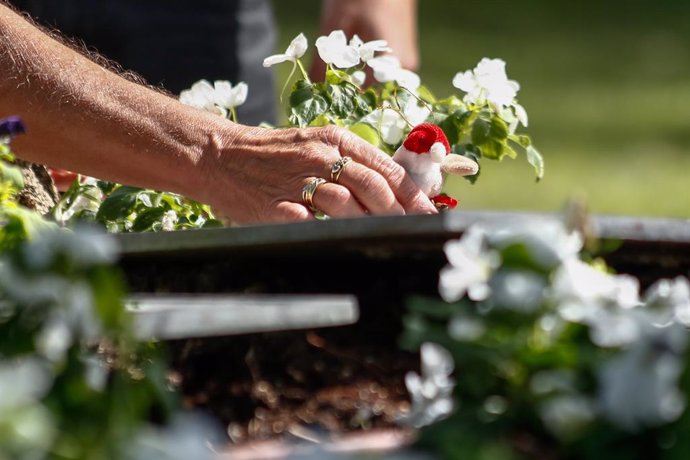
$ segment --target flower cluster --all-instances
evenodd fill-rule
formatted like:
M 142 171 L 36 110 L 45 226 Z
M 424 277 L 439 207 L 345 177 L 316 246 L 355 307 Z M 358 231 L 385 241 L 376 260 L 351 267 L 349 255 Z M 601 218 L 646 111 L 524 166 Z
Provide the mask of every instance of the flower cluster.
M 690 281 L 684 277 L 655 282 L 641 295 L 638 280 L 631 276 L 612 274 L 601 260 L 582 260 L 583 237 L 555 220 L 537 218 L 511 225 L 470 227 L 460 240 L 446 243 L 445 249 L 448 265 L 440 271 L 439 292 L 445 303 L 430 299 L 416 299 L 409 305 L 404 342 L 413 347 L 432 339 L 451 351 L 457 368 L 468 370 L 457 383 L 456 396 L 460 414 L 447 423 L 483 426 L 502 417 L 504 425 L 512 420 L 541 420 L 528 428 L 545 439 L 554 436 L 565 448 L 586 447 L 594 434 L 624 440 L 633 433 L 641 439 L 660 427 L 681 430 L 685 419 L 687 383 L 682 377 L 687 372 L 690 319 Z M 500 412 L 491 408 L 501 400 Z
M 462 98 L 454 95 L 438 99 L 422 84 L 420 76 L 403 66 L 385 40 L 376 40 L 365 42 L 355 34 L 349 39 L 341 29 L 315 39 L 317 55 L 327 65 L 324 82 L 312 82 L 301 61 L 310 47 L 304 33 L 295 37 L 284 52 L 266 57 L 262 63 L 266 67 L 288 62 L 294 66 L 283 88 L 283 93 L 298 69 L 300 76 L 293 85 L 287 104 L 289 125 L 298 127 L 336 125 L 346 128 L 392 155 L 412 128 L 424 122 L 435 123 L 441 127 L 450 141 L 453 153 L 466 156 L 476 161 L 482 158 L 500 160 L 506 157 L 515 158 L 518 150 L 523 150 L 528 161 L 534 168 L 538 180 L 544 175 L 543 159 L 527 135 L 515 133 L 519 126 L 528 126 L 527 112 L 517 101 L 518 83 L 507 78 L 505 62 L 499 59 L 482 59 L 475 69 L 458 73 L 453 80 L 454 86 L 467 94 Z M 210 83 L 202 79 L 180 95 L 180 101 L 226 116 L 230 112 L 235 120 L 234 109 L 246 97 L 246 86 L 241 82 L 234 88 L 227 82 Z M 367 70 L 376 81 L 366 82 Z M 230 97 L 232 91 L 242 93 L 243 97 Z
M 411 399 L 411 408 L 409 412 L 402 415 L 399 419 L 399 423 L 419 428 L 425 426 L 430 425 L 446 418 L 451 414 L 454 406 L 452 395 L 455 383 L 450 377 L 453 371 L 454 365 L 451 354 L 440 345 L 433 343 L 426 343 L 421 346 L 420 354 L 421 358 L 421 375 L 410 371 L 405 378 L 405 383 Z

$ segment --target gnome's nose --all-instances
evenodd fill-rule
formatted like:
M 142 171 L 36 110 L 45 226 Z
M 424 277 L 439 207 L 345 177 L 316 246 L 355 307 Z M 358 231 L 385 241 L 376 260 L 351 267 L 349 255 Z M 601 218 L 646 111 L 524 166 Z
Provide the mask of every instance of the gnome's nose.
M 439 142 L 435 142 L 430 148 L 429 152 L 433 161 L 437 163 L 441 163 L 445 157 L 447 153 L 446 148 L 443 143 Z

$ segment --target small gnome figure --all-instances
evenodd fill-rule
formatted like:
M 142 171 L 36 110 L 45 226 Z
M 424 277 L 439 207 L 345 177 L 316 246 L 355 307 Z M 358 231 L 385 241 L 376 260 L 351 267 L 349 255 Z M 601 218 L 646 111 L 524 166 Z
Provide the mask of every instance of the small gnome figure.
M 393 159 L 404 168 L 420 188 L 440 210 L 456 208 L 457 200 L 441 193 L 444 177 L 444 173 L 462 176 L 475 175 L 479 169 L 478 163 L 461 155 L 450 153 L 450 146 L 447 138 L 440 127 L 431 123 L 423 123 L 413 128 L 403 143 L 394 154 Z

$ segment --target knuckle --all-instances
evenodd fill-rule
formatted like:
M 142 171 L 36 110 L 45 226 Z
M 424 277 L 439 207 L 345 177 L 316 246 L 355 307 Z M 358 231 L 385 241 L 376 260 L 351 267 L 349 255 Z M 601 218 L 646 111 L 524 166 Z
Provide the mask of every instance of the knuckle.
M 349 201 L 351 197 L 349 190 L 343 187 L 335 187 L 331 193 L 334 200 L 339 203 L 345 203 Z

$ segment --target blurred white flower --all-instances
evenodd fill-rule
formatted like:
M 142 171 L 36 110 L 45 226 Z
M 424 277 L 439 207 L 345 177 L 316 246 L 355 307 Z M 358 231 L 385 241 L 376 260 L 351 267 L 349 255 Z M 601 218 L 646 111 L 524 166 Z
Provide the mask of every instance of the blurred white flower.
M 278 54 L 270 56 L 264 59 L 263 64 L 264 67 L 269 67 L 276 64 L 288 61 L 294 62 L 305 54 L 308 47 L 308 43 L 306 38 L 302 32 L 298 36 L 293 39 L 284 54 Z
M 453 79 L 453 86 L 467 93 L 464 99 L 465 102 L 481 105 L 487 101 L 499 108 L 506 107 L 512 105 L 519 89 L 520 85 L 514 80 L 509 80 L 505 71 L 505 61 L 498 59 L 493 59 L 483 58 L 472 71 L 459 72 Z
M 6 360 L 0 361 L 0 413 L 25 405 L 37 402 L 49 391 L 53 382 L 52 370 L 46 362 L 35 357 L 30 357 L 16 360 Z
M 621 428 L 633 431 L 646 427 L 659 425 L 673 421 L 682 414 L 685 407 L 685 398 L 678 388 L 679 379 L 683 370 L 681 354 L 686 349 L 687 331 L 681 326 L 675 324 L 666 328 L 648 328 L 644 337 L 604 364 L 599 373 L 598 401 L 600 410 L 605 417 Z
M 478 301 L 485 300 L 490 294 L 489 280 L 494 270 L 500 264 L 500 257 L 496 252 L 487 248 L 485 230 L 479 227 L 470 227 L 459 241 L 450 241 L 445 244 L 444 249 L 449 264 L 440 271 L 439 292 L 442 298 L 448 302 L 456 301 L 467 295 L 472 300 Z
M 454 407 L 453 397 L 452 395 L 455 384 L 450 376 L 454 368 L 454 364 L 451 354 L 438 344 L 430 343 L 424 343 L 421 347 L 421 376 L 414 372 L 410 372 L 405 376 L 405 381 L 411 400 L 411 408 L 409 413 L 405 414 L 398 419 L 399 423 L 416 427 L 426 426 L 443 419 L 450 415 Z
M 646 309 L 653 317 L 656 324 L 660 326 L 668 325 L 674 321 L 679 323 L 686 327 L 690 327 L 690 283 L 687 278 L 680 276 L 672 280 L 664 279 L 656 282 L 645 293 L 644 301 L 646 305 Z
M 322 36 L 317 39 L 315 43 L 320 57 L 326 64 L 332 65 L 338 68 L 348 68 L 353 67 L 360 63 L 360 55 L 358 51 L 354 46 L 348 45 L 345 33 L 341 30 L 336 30 L 331 32 L 328 36 Z
M 590 337 L 595 344 L 605 347 L 621 346 L 635 342 L 643 331 L 646 320 L 643 311 L 637 309 L 641 304 L 639 297 L 639 283 L 635 278 L 625 275 L 610 275 L 576 259 L 572 259 L 564 262 L 555 273 L 552 288 L 559 314 L 566 320 L 586 324 L 590 327 Z
M 452 317 L 448 324 L 448 335 L 455 340 L 462 342 L 469 341 L 475 341 L 481 338 L 486 331 L 486 324 L 479 318 L 465 314 L 459 314 Z
M 95 226 L 84 225 L 75 228 L 73 232 L 61 229 L 57 230 L 52 228 L 41 232 L 27 244 L 22 247 L 22 253 L 28 269 L 40 271 L 48 268 L 59 254 L 65 254 L 79 267 L 85 267 L 97 264 L 107 264 L 115 262 L 119 248 L 114 238 Z
M 226 117 L 229 111 L 243 104 L 246 100 L 248 92 L 248 88 L 246 84 L 242 82 L 233 87 L 228 81 L 217 81 L 212 85 L 206 80 L 200 80 L 192 85 L 190 89 L 182 91 L 179 98 L 180 102 L 186 105 L 205 110 L 218 115 Z
M 532 220 L 511 225 L 492 228 L 488 235 L 488 239 L 491 245 L 501 249 L 516 244 L 520 244 L 525 246 L 534 262 L 544 269 L 552 269 L 564 261 L 576 258 L 582 248 L 583 240 L 580 234 L 576 232 L 568 231 L 562 222 L 557 219 L 544 219 L 542 220 Z
M 421 84 L 421 79 L 416 73 L 402 68 L 400 61 L 395 56 L 380 56 L 368 60 L 367 63 L 372 69 L 376 80 L 381 83 L 386 83 L 392 81 L 396 81 L 400 86 L 405 88 L 414 93 L 415 93 Z
M 46 322 L 36 339 L 36 345 L 37 351 L 51 361 L 56 362 L 60 361 L 64 358 L 67 351 L 73 343 L 73 334 L 70 326 L 62 314 L 55 312 Z
M 177 213 L 173 210 L 169 210 L 164 213 L 162 220 L 162 231 L 173 231 L 175 225 L 178 221 Z
M 640 305 L 638 294 L 639 284 L 635 278 L 625 275 L 611 275 L 595 268 L 577 259 L 571 259 L 565 261 L 554 274 L 553 289 L 556 299 L 569 307 L 576 305 L 582 307 L 578 310 L 572 310 L 571 314 L 581 310 L 584 315 L 565 315 L 566 319 L 573 321 L 581 321 L 593 309 L 610 304 L 614 304 L 627 309 L 635 307 Z
M 391 52 L 392 50 L 387 46 L 387 42 L 384 40 L 376 40 L 364 43 L 356 33 L 350 41 L 349 45 L 358 51 L 361 61 L 366 62 L 373 58 L 376 52 Z
M 539 408 L 539 413 L 547 429 L 559 437 L 567 438 L 574 435 L 580 430 L 595 419 L 597 414 L 595 402 L 583 395 L 577 394 L 564 394 L 552 397 L 543 402 Z
M 490 282 L 491 297 L 489 301 L 491 305 L 524 313 L 532 313 L 538 310 L 542 306 L 544 299 L 544 291 L 546 287 L 546 279 L 542 276 L 532 271 L 524 270 L 502 269 L 497 272 L 492 278 Z

